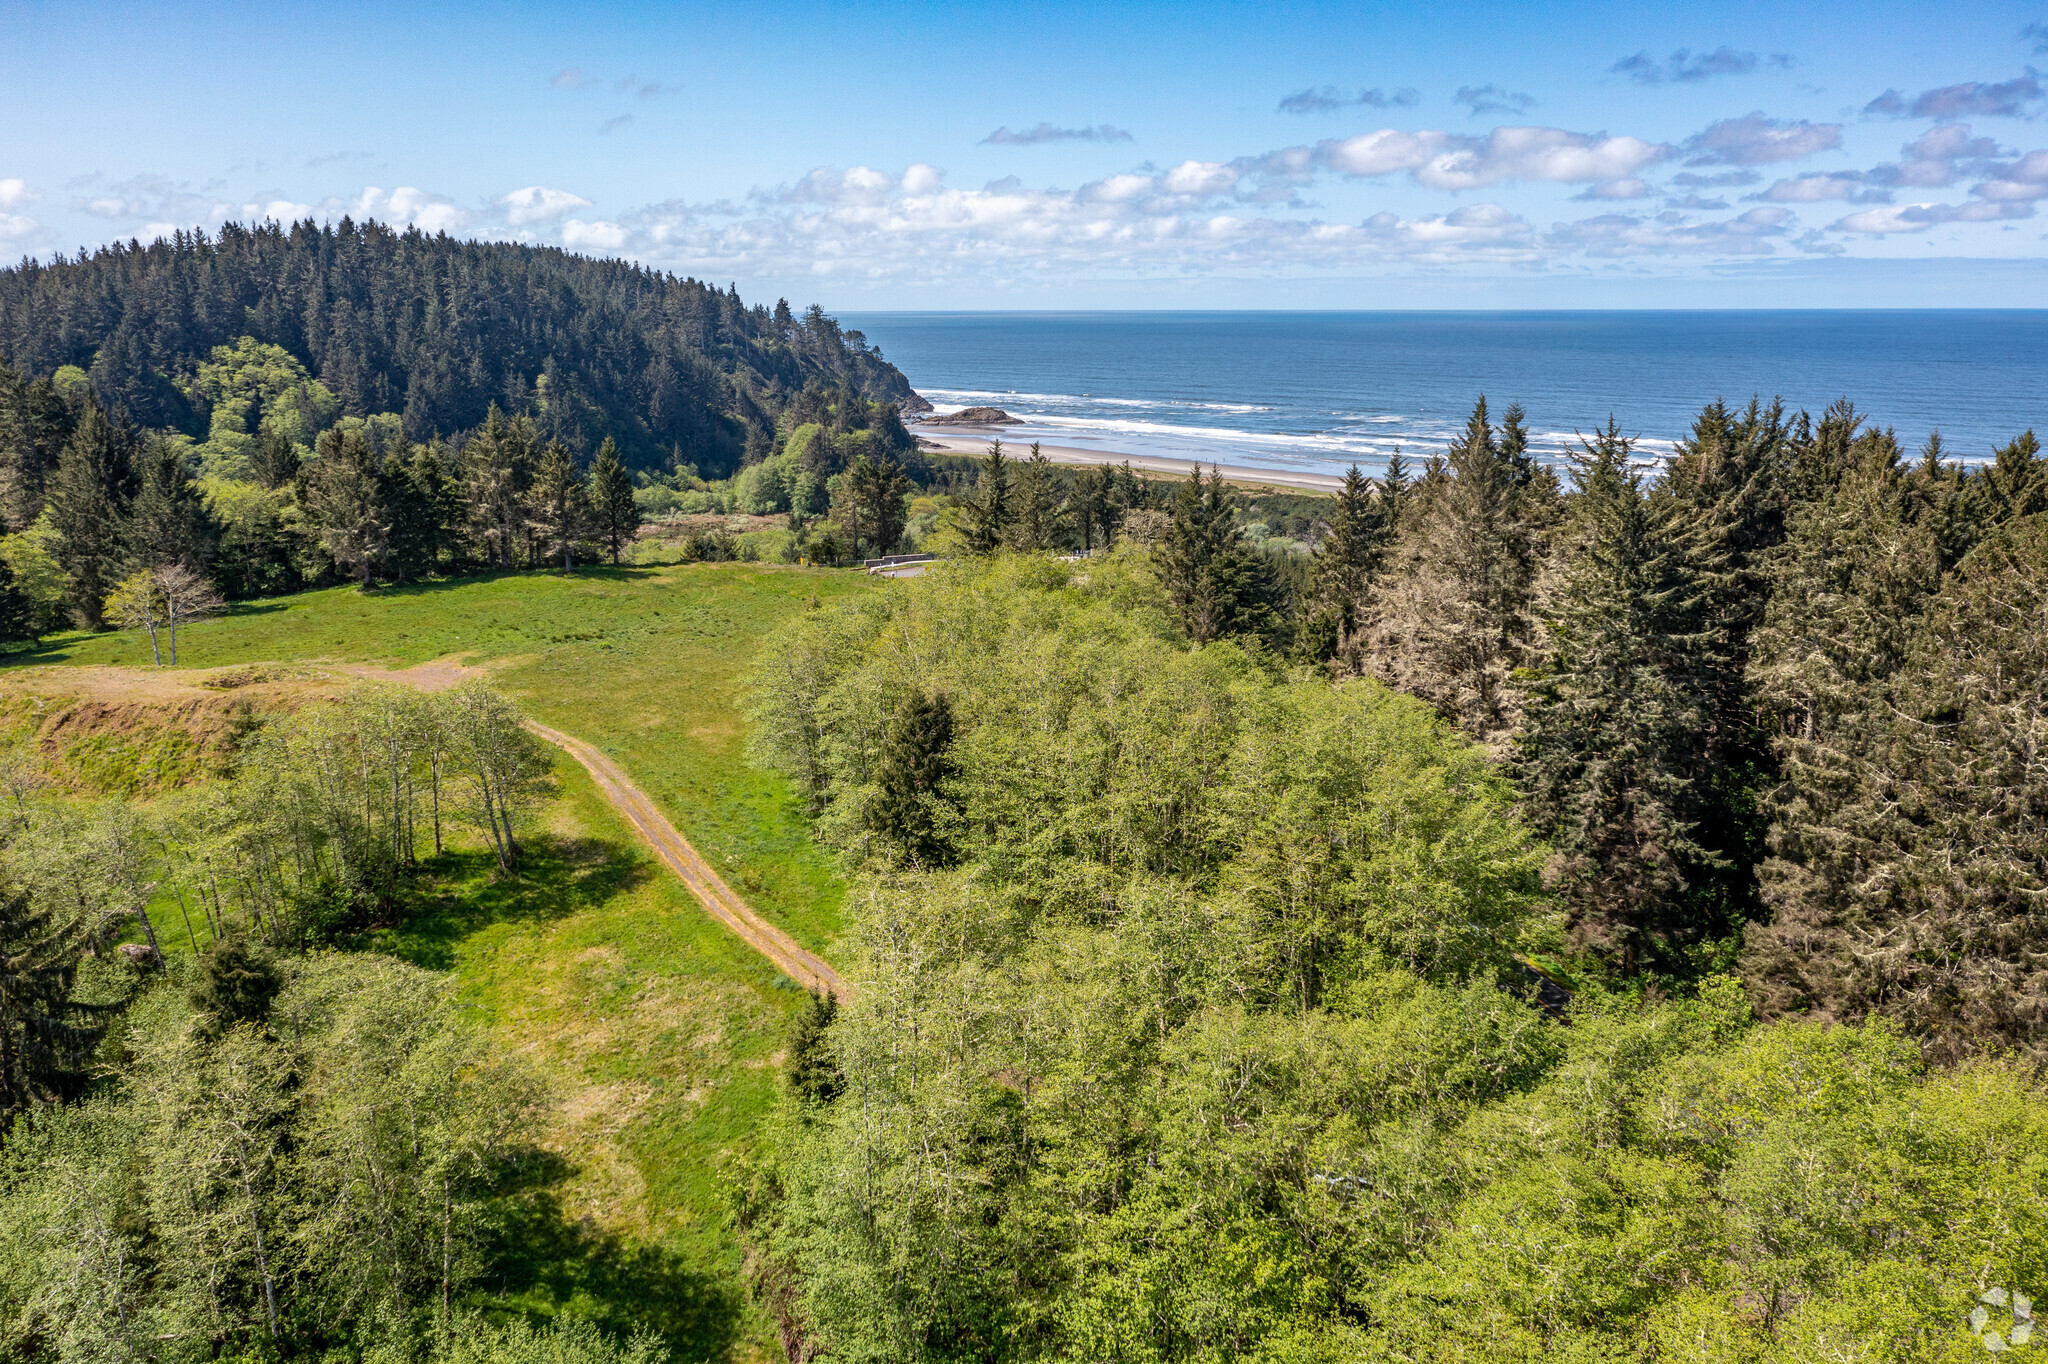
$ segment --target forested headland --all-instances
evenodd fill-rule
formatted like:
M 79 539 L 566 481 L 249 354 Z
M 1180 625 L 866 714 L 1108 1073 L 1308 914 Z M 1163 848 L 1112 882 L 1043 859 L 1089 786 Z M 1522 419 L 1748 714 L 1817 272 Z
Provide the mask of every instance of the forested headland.
M 125 736 L 51 736 L 47 696 L 0 704 L 0 1344 L 27 1359 L 650 1364 L 741 1355 L 772 1331 L 792 1361 L 1949 1360 L 2031 1342 L 2032 1295 L 2048 1282 L 2048 467 L 2031 432 L 1959 460 L 1936 439 L 1914 451 L 1845 403 L 1818 414 L 1711 401 L 1667 457 L 1608 422 L 1565 451 L 1537 451 L 1519 410 L 1481 402 L 1447 448 L 1354 471 L 1332 498 L 991 451 L 977 462 L 921 454 L 896 405 L 908 393 L 861 337 L 729 293 L 608 262 L 363 227 L 229 230 L 0 274 L 0 635 L 47 662 L 260 691 L 249 679 L 324 659 L 381 665 L 471 652 L 552 725 L 574 716 L 851 984 L 849 998 L 808 1000 L 750 964 L 657 934 L 695 911 L 651 900 L 624 936 L 505 968 L 533 1033 L 487 1027 L 443 945 L 403 961 L 397 943 L 453 915 L 474 937 L 539 942 L 575 897 L 627 895 L 643 864 L 559 805 L 560 777 L 505 691 L 477 679 L 431 696 L 390 685 L 232 710 L 206 763 L 185 752 L 137 777 Z M 628 1216 L 616 1187 L 570 1226 L 551 1198 L 572 1160 L 618 1157 L 648 1200 Z M 618 1030 L 566 1100 L 542 1073 L 543 1040 Z M 944 558 L 901 583 L 819 566 L 918 548 Z M 561 1143 L 562 1110 L 601 1109 L 602 1155 Z
M 368 584 L 627 555 L 643 516 L 772 457 L 801 464 L 824 511 L 825 487 L 916 456 L 896 410 L 909 385 L 873 348 L 820 311 L 744 304 L 734 292 L 620 263 L 511 244 L 466 242 L 348 222 L 223 228 L 0 271 L 0 557 L 13 584 L 0 584 L 0 639 L 30 639 L 73 622 L 97 629 L 109 594 L 132 574 L 176 566 L 207 576 L 230 599 L 244 599 L 352 580 Z

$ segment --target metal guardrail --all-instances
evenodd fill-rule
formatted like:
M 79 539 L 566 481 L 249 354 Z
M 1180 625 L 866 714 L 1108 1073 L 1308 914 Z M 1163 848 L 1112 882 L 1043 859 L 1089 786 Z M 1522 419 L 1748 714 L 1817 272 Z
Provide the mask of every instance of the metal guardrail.
M 913 568 L 919 568 L 938 561 L 938 556 L 930 554 L 888 556 L 862 561 L 862 567 L 870 575 L 900 576 L 897 571 Z

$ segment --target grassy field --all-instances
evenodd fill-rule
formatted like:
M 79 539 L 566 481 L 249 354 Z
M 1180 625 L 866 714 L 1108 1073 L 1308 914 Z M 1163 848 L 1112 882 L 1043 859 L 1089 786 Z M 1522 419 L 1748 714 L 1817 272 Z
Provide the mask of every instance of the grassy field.
M 433 867 L 441 891 L 423 912 L 379 939 L 379 947 L 419 964 L 453 972 L 463 1000 L 546 1077 L 555 1102 L 546 1145 L 559 1164 L 541 1171 L 536 1187 L 512 1204 L 486 1298 L 497 1306 L 549 1315 L 565 1311 L 619 1328 L 652 1327 L 689 1360 L 773 1359 L 772 1335 L 745 1298 L 739 1249 L 723 1226 L 725 1183 L 775 1099 L 781 1039 L 799 992 L 786 978 L 708 916 L 611 810 L 580 767 L 565 758 L 556 763 L 563 793 L 546 810 L 517 878 L 500 880 L 483 848 L 450 854 Z
M 544 809 L 517 877 L 498 879 L 481 848 L 455 849 L 428 867 L 433 888 L 422 909 L 376 939 L 378 948 L 454 975 L 463 999 L 548 1078 L 556 1100 L 547 1143 L 554 1164 L 514 1206 L 487 1297 L 503 1307 L 655 1327 L 685 1360 L 773 1359 L 772 1335 L 745 1297 L 738 1249 L 723 1225 L 724 1184 L 775 1099 L 780 1042 L 799 991 L 710 917 L 638 842 L 573 760 L 556 761 L 562 791 Z M 736 689 L 753 647 L 776 621 L 816 600 L 870 589 L 859 575 L 731 563 L 509 576 L 363 594 L 344 589 L 245 605 L 180 637 L 180 666 L 333 661 L 400 667 L 454 655 L 485 667 L 532 715 L 609 751 L 762 914 L 830 957 L 842 889 L 783 782 L 746 765 Z M 0 671 L 0 693 L 33 692 L 42 666 L 107 665 L 149 670 L 146 640 L 104 635 L 59 637 Z M 182 923 L 161 903 L 155 911 L 171 948 L 183 942 Z
M 348 587 L 239 605 L 230 615 L 180 631 L 179 666 L 201 668 L 253 662 L 335 661 L 401 667 L 452 656 L 482 667 L 535 718 L 592 743 L 613 756 L 755 909 L 828 958 L 836 930 L 840 890 L 828 859 L 810 840 L 796 800 L 781 780 L 746 765 L 737 687 L 753 649 L 772 624 L 810 602 L 871 589 L 862 575 L 753 563 L 581 569 L 575 575 L 513 574 L 383 590 L 365 595 Z M 35 652 L 15 654 L 0 672 L 0 690 L 19 669 L 49 664 L 150 667 L 149 642 L 138 633 L 54 636 Z

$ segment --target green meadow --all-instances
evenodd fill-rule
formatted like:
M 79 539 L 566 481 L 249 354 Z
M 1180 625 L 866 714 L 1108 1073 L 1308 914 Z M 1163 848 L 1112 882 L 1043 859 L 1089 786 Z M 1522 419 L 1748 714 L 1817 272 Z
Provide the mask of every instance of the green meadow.
M 546 1075 L 554 1101 L 546 1161 L 524 1196 L 509 1203 L 487 1305 L 544 1316 L 566 1312 L 620 1328 L 652 1326 L 687 1359 L 771 1357 L 771 1334 L 743 1290 L 738 1247 L 725 1226 L 725 1187 L 775 1098 L 780 1044 L 798 989 L 714 921 L 636 839 L 576 763 L 557 758 L 558 793 L 539 813 L 517 876 L 496 878 L 487 852 L 459 840 L 426 867 L 424 903 L 374 940 L 378 949 L 454 975 L 463 1000 Z M 451 657 L 484 669 L 533 716 L 610 752 L 755 908 L 828 957 L 835 945 L 841 889 L 831 859 L 810 840 L 800 803 L 782 780 L 747 765 L 737 691 L 754 646 L 777 621 L 816 602 L 872 588 L 860 575 L 748 564 L 593 569 L 451 581 L 361 594 L 346 588 L 247 604 L 180 633 L 181 669 L 256 663 L 355 663 L 395 669 Z M 0 691 L 33 687 L 25 667 L 97 665 L 149 670 L 148 641 L 135 635 L 56 636 L 0 672 Z M 168 903 L 156 907 L 168 948 L 183 947 L 183 926 Z

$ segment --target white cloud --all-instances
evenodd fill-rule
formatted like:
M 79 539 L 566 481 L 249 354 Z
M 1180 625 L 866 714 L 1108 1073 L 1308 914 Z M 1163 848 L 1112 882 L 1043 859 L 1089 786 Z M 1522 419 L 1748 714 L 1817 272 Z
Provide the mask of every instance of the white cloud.
M 1159 186 L 1169 194 L 1206 197 L 1227 193 L 1235 187 L 1241 175 L 1236 169 L 1222 163 L 1187 160 L 1160 177 Z
M 575 211 L 593 206 L 590 201 L 567 191 L 539 186 L 529 186 L 509 192 L 495 201 L 504 207 L 507 220 L 515 226 L 554 220 Z
M 13 209 L 41 197 L 29 189 L 23 179 L 17 177 L 0 179 L 0 210 Z
M 1590 186 L 1573 198 L 1583 201 L 1622 201 L 1646 198 L 1655 193 L 1654 187 L 1641 177 L 1625 177 L 1596 183 Z
M 1134 139 L 1129 131 L 1106 123 L 1090 127 L 1066 128 L 1042 122 L 1032 128 L 1014 131 L 1005 126 L 1000 127 L 982 140 L 983 144 L 1023 146 L 1062 142 L 1087 142 L 1102 143 L 1129 142 Z
M 2032 204 L 1979 202 L 1959 205 L 1927 203 L 1875 208 L 1847 216 L 1831 225 L 1833 230 L 1872 235 L 1920 232 L 1941 224 L 1981 222 L 2026 218 L 2033 215 Z
M 1950 119 L 1967 115 L 2016 118 L 2027 117 L 2032 106 L 2048 99 L 2048 95 L 2034 70 L 2028 69 L 2023 75 L 2004 82 L 1992 83 L 1973 81 L 1924 91 L 1909 102 L 1898 89 L 1888 90 L 1865 106 L 1865 115 L 1904 118 L 1935 118 Z
M 563 245 L 570 248 L 592 248 L 606 250 L 616 250 L 625 245 L 628 239 L 628 233 L 616 223 L 605 221 L 586 222 L 572 219 L 562 223 L 561 240 Z
M 1349 177 L 1373 177 L 1418 168 L 1444 148 L 1455 143 L 1455 136 L 1445 132 L 1426 130 L 1415 132 L 1384 129 L 1339 140 L 1326 141 L 1317 147 L 1316 156 L 1321 165 Z
M 1501 127 L 1472 145 L 1439 154 L 1415 171 L 1416 181 L 1433 188 L 1461 190 L 1515 180 L 1584 183 L 1625 177 L 1670 154 L 1672 148 L 1633 137 L 1577 134 L 1554 128 L 1532 127 Z
M 449 201 L 413 187 L 400 187 L 387 194 L 379 187 L 371 186 L 363 190 L 349 211 L 356 219 L 373 218 L 390 224 L 410 224 L 427 233 L 455 232 L 467 224 L 470 215 Z
M 1539 102 L 1526 92 L 1515 92 L 1490 83 L 1480 87 L 1462 86 L 1453 95 L 1454 102 L 1465 105 L 1472 115 L 1493 112 L 1518 115 L 1526 112 Z
M 2048 151 L 2036 150 L 2008 165 L 1998 167 L 1993 178 L 1972 187 L 1972 193 L 1988 200 L 2011 202 L 2034 200 L 2048 197 Z
M 1775 253 L 1775 239 L 1785 236 L 1794 219 L 1790 210 L 1776 207 L 1758 207 L 1731 219 L 1701 222 L 1674 211 L 1648 217 L 1625 214 L 1606 214 L 1569 223 L 1556 223 L 1545 239 L 1549 245 L 1600 257 L 1622 257 L 1649 254 L 1757 255 Z
M 1717 121 L 1684 143 L 1689 165 L 1721 164 L 1747 166 L 1771 164 L 1800 159 L 1822 151 L 1840 149 L 1842 125 L 1773 119 L 1758 110 L 1742 117 Z
M 814 169 L 793 186 L 782 191 L 779 197 L 786 202 L 825 204 L 877 204 L 885 202 L 898 185 L 897 180 L 886 173 L 863 165 L 857 165 L 844 170 L 823 167 Z
M 1779 180 L 1760 193 L 1749 197 L 1779 203 L 1809 203 L 1836 200 L 1850 200 L 1866 202 L 1882 202 L 1890 196 L 1883 190 L 1870 188 L 1863 174 L 1856 172 L 1837 173 L 1814 172 Z
M 1663 62 L 1658 62 L 1644 50 L 1614 63 L 1609 72 L 1624 75 L 1642 84 L 1657 85 L 1666 82 L 1699 82 L 1715 76 L 1751 74 L 1758 68 L 1759 60 L 1757 53 L 1740 51 L 1725 45 L 1712 52 L 1695 55 L 1688 49 L 1679 49 Z M 1769 56 L 1768 66 L 1787 70 L 1795 63 L 1791 55 L 1779 53 Z
M 1387 129 L 1317 144 L 1314 163 L 1350 178 L 1370 178 L 1405 170 L 1420 184 L 1436 189 L 1463 190 L 1512 181 L 1580 183 L 1621 179 L 1672 153 L 1672 148 L 1633 137 L 1575 133 L 1548 127 L 1500 127 L 1483 137 L 1465 137 L 1435 129 L 1412 132 Z
M 1104 269 L 1152 275 L 1215 268 L 1283 270 L 1295 267 L 1336 268 L 1378 261 L 1527 263 L 1538 257 L 1529 223 L 1498 204 L 1472 204 L 1441 215 L 1376 214 L 1358 223 L 1275 218 L 1259 212 L 1216 211 L 1215 204 L 1244 174 L 1232 163 L 1191 161 L 1162 172 L 1119 175 L 1073 190 L 1033 189 L 1012 178 L 977 190 L 947 189 L 931 167 L 910 167 L 884 191 L 866 174 L 850 192 L 846 172 L 824 168 L 801 181 L 802 193 L 786 190 L 756 197 L 745 207 L 662 204 L 618 220 L 627 238 L 618 249 L 695 274 L 841 274 L 868 279 Z
M 30 241 L 40 235 L 40 224 L 35 220 L 26 216 L 6 213 L 0 213 L 0 240 L 11 243 Z
M 90 195 L 73 199 L 73 210 L 113 221 L 147 220 L 151 226 L 165 221 L 185 225 L 217 225 L 233 215 L 236 207 L 216 193 L 198 191 L 162 175 L 144 174 L 104 187 Z M 73 184 L 93 184 L 99 178 L 95 175 Z
M 242 206 L 241 216 L 249 222 L 258 223 L 269 220 L 287 225 L 316 215 L 312 205 L 279 198 L 263 203 L 248 202 Z
M 1350 93 L 1326 84 L 1319 88 L 1309 88 L 1289 95 L 1279 102 L 1278 111 L 1298 115 L 1338 112 L 1346 108 L 1363 107 L 1381 108 L 1414 106 L 1420 99 L 1419 91 L 1401 88 L 1390 95 L 1378 87 Z

